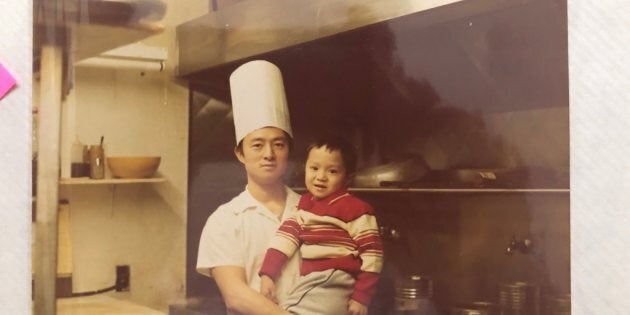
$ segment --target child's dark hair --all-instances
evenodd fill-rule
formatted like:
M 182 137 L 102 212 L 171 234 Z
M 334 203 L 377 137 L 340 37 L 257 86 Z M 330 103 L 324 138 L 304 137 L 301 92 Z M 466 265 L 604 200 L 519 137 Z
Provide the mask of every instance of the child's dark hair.
M 355 147 L 348 141 L 344 138 L 338 135 L 326 133 L 319 136 L 307 147 L 307 155 L 312 149 L 317 148 L 326 147 L 328 151 L 333 151 L 338 150 L 343 160 L 345 169 L 347 174 L 352 174 L 356 171 L 357 163 L 357 151 Z

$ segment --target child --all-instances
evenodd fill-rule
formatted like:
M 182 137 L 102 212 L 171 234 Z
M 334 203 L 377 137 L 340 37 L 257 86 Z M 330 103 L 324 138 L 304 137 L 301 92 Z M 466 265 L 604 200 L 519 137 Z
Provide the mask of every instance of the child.
M 383 249 L 374 212 L 370 205 L 347 192 L 347 187 L 356 168 L 356 152 L 351 144 L 336 136 L 324 136 L 307 148 L 308 155 L 305 167 L 305 183 L 308 193 L 304 194 L 299 201 L 297 213 L 282 223 L 271 243 L 259 273 L 261 277 L 261 293 L 275 302 L 275 286 L 274 281 L 279 275 L 283 265 L 299 248 L 302 260 L 300 268 L 300 279 L 287 300 L 281 306 L 291 313 L 300 315 L 313 314 L 353 314 L 366 315 L 368 306 L 375 291 L 382 265 Z

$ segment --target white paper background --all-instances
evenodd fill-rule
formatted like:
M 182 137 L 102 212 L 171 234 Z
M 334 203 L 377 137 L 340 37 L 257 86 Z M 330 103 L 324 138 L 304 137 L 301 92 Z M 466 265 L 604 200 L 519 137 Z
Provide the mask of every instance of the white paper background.
M 32 69 L 32 0 L 0 0 L 0 63 L 16 78 L 18 86 L 0 101 L 0 281 L 0 314 L 29 314 L 31 305 L 30 281 L 31 265 L 30 257 L 31 201 L 31 137 L 31 101 Z
M 630 2 L 625 0 L 589 1 L 569 0 L 569 43 L 571 154 L 571 211 L 572 297 L 574 314 L 630 314 L 630 228 L 630 160 L 627 156 L 630 150 Z
M 569 41 L 571 152 L 571 229 L 573 314 L 630 314 L 630 162 L 630 107 L 630 0 L 577 1 L 569 0 Z M 31 142 L 32 22 L 32 0 L 0 0 L 0 61 L 17 79 L 19 86 L 0 102 L 0 281 L 0 309 L 3 314 L 27 314 L 31 312 L 30 272 L 30 251 L 31 179 L 30 174 Z

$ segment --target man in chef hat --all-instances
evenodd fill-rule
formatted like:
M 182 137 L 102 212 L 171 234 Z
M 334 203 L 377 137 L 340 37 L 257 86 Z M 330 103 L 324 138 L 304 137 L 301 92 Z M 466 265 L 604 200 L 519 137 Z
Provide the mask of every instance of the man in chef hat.
M 259 269 L 270 241 L 281 222 L 296 211 L 299 195 L 284 185 L 283 178 L 288 165 L 288 157 L 292 141 L 292 132 L 281 73 L 275 65 L 266 61 L 256 60 L 244 64 L 235 70 L 230 77 L 230 83 L 236 139 L 235 155 L 245 168 L 247 176 L 247 185 L 244 191 L 227 203 L 220 206 L 208 219 L 201 234 L 196 271 L 214 278 L 221 292 L 229 312 L 244 314 L 289 314 L 258 292 L 260 285 Z M 299 261 L 295 258 L 285 267 L 278 285 L 277 299 L 282 301 L 299 276 Z

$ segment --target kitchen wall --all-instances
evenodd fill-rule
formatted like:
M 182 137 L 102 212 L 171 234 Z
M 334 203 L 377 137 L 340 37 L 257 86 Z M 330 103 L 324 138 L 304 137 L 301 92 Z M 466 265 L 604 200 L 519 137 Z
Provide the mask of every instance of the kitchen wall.
M 569 228 L 568 195 L 485 194 L 465 195 L 459 194 L 447 195 L 443 194 L 412 196 L 406 193 L 363 196 L 377 206 L 380 223 L 394 228 L 401 233 L 402 239 L 386 241 L 386 253 L 387 265 L 383 277 L 390 280 L 399 274 L 419 274 L 431 277 L 434 282 L 434 299 L 444 310 L 458 303 L 477 301 L 498 301 L 497 285 L 501 282 L 526 281 L 543 285 L 549 294 L 570 293 L 569 248 Z M 534 246 L 532 252 L 527 254 L 517 252 L 506 256 L 505 250 L 513 235 L 520 240 L 527 238 L 532 239 Z
M 444 310 L 454 304 L 483 300 L 496 302 L 498 297 L 497 284 L 501 282 L 522 281 L 534 282 L 545 287 L 545 296 L 570 293 L 570 264 L 569 193 L 441 193 L 437 194 L 402 192 L 373 192 L 358 194 L 374 204 L 378 212 L 380 224 L 396 229 L 401 235 L 400 240 L 386 240 L 387 266 L 384 276 L 390 279 L 401 273 L 411 273 L 427 275 L 434 279 L 434 298 Z M 508 112 L 483 115 L 489 133 L 500 137 L 504 147 L 508 149 L 505 160 L 519 160 L 515 165 L 544 165 L 560 172 L 568 171 L 569 159 L 568 107 Z M 527 238 L 533 241 L 532 251 L 527 254 L 516 252 L 511 255 L 504 253 L 513 235 L 518 241 Z
M 140 41 L 146 45 L 168 48 L 167 70 L 163 72 L 142 72 L 134 70 L 120 70 L 77 67 L 75 71 L 74 93 L 76 98 L 76 136 L 83 144 L 96 144 L 103 135 L 106 156 L 157 155 L 163 157 L 157 175 L 167 178 L 165 183 L 146 184 L 62 186 L 61 197 L 69 199 L 71 212 L 71 234 L 73 249 L 73 292 L 79 292 L 96 290 L 113 285 L 115 277 L 115 265 L 131 265 L 130 291 L 107 293 L 113 297 L 144 305 L 166 312 L 169 304 L 180 301 L 185 296 L 185 252 L 188 128 L 188 91 L 186 85 L 175 79 L 177 49 L 174 26 L 208 12 L 209 1 L 198 0 L 181 5 L 175 1 L 165 1 L 168 6 L 166 16 L 161 22 L 165 27 L 164 33 Z

